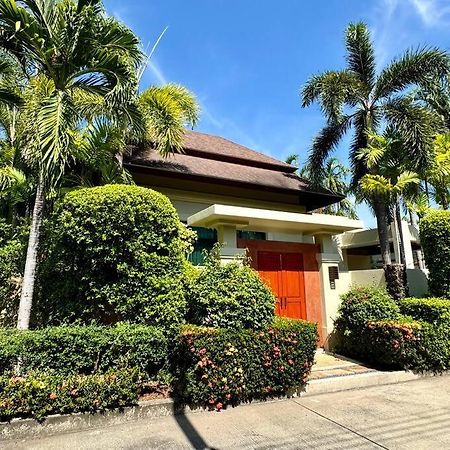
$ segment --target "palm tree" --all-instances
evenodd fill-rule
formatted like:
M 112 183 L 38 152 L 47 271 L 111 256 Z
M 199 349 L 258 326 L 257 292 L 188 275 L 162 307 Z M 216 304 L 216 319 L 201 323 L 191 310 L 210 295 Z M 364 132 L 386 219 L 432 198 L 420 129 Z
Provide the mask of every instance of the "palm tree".
M 302 91 L 302 106 L 307 107 L 317 100 L 327 121 L 325 126 L 314 139 L 308 162 L 314 182 L 321 182 L 325 162 L 331 151 L 336 147 L 347 132 L 353 130 L 353 140 L 349 152 L 352 174 L 352 189 L 357 193 L 360 179 L 367 173 L 377 173 L 374 169 L 369 169 L 363 160 L 357 157 L 359 149 L 368 147 L 368 132 L 376 133 L 384 125 L 393 129 L 400 134 L 412 165 L 411 170 L 429 165 L 429 146 L 433 129 L 436 125 L 436 117 L 429 110 L 414 101 L 408 93 L 411 87 L 424 85 L 432 77 L 438 77 L 449 72 L 450 62 L 447 53 L 435 48 L 426 48 L 415 51 L 408 50 L 399 58 L 394 60 L 377 75 L 373 44 L 367 27 L 363 22 L 348 25 L 345 35 L 347 68 L 339 71 L 329 71 L 314 76 L 307 82 Z M 376 216 L 382 257 L 385 268 L 391 264 L 388 231 L 388 212 L 382 196 L 376 194 L 370 199 Z
M 320 186 L 336 194 L 347 195 L 351 194 L 350 186 L 347 180 L 350 170 L 346 167 L 336 158 L 332 157 L 327 159 L 324 165 Z M 358 217 L 354 204 L 347 197 L 342 200 L 332 205 L 320 209 L 320 213 L 347 217 L 351 219 L 357 219 Z M 306 180 L 311 180 L 312 178 L 310 165 L 306 164 L 300 170 L 299 175 Z
M 57 1 L 53 0 L 0 0 L 0 24 L 2 31 L 0 44 L 7 53 L 18 60 L 30 76 L 35 78 L 33 101 L 28 101 L 26 113 L 29 126 L 28 139 L 22 150 L 29 164 L 37 171 L 37 183 L 18 316 L 18 329 L 28 329 L 33 296 L 40 232 L 47 191 L 58 182 L 72 156 L 73 142 L 73 131 L 86 116 L 75 106 L 80 96 L 95 96 L 104 109 L 121 117 L 131 118 L 135 110 L 131 106 L 133 101 L 132 93 L 136 92 L 136 69 L 142 58 L 137 39 L 131 31 L 106 14 L 100 0 Z

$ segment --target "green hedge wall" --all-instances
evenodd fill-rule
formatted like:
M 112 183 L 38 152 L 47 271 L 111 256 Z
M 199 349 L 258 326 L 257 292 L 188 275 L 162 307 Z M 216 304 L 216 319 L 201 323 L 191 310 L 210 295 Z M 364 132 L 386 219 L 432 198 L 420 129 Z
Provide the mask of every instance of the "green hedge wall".
M 360 289 L 353 289 L 347 294 L 343 296 L 343 302 L 339 310 L 339 315 L 336 321 L 336 330 L 339 337 L 336 350 L 341 353 L 381 367 L 410 369 L 416 371 L 423 372 L 428 371 L 441 372 L 450 369 L 450 322 L 448 314 L 448 300 L 436 299 L 406 299 L 400 302 L 398 306 L 386 307 L 389 303 L 389 299 L 384 298 L 384 291 L 369 289 L 364 289 L 362 294 Z
M 166 367 L 168 351 L 168 339 L 160 329 L 149 326 L 120 324 L 114 327 L 74 326 L 49 327 L 44 329 L 25 331 L 19 331 L 12 329 L 6 329 L 0 330 L 0 374 L 11 375 L 20 357 L 20 371 L 25 374 L 31 371 L 41 371 L 52 370 L 63 375 L 78 374 L 104 373 L 113 369 L 125 368 L 136 369 L 143 379 L 151 380 L 156 378 L 159 372 Z
M 24 377 L 0 377 L 0 421 L 8 421 L 17 417 L 24 418 L 31 417 L 41 421 L 48 415 L 57 413 L 94 412 L 136 404 L 138 399 L 137 378 L 136 372 L 128 369 L 121 369 L 111 373 L 87 375 L 72 375 L 68 376 L 52 373 L 31 373 Z
M 249 330 L 230 330 L 191 326 L 183 327 L 173 359 L 177 363 L 174 371 L 176 380 L 175 391 L 183 402 L 219 410 L 227 406 L 256 399 L 283 395 L 304 385 L 313 363 L 317 340 L 317 325 L 311 323 L 277 318 L 270 328 L 257 332 Z
M 450 321 L 450 300 L 443 298 L 408 298 L 400 301 L 399 305 L 402 313 L 412 317 L 416 320 L 432 323 L 441 323 L 446 321 Z
M 439 297 L 445 297 L 450 299 L 450 211 L 432 210 L 423 217 L 420 222 L 420 239 L 427 267 L 429 270 L 429 288 L 432 295 Z

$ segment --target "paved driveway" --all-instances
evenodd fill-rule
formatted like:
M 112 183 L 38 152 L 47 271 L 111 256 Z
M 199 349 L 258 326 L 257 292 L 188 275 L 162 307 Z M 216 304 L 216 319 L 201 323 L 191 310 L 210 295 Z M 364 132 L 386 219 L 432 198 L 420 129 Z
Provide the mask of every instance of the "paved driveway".
M 120 425 L 33 440 L 4 443 L 3 448 L 10 449 L 187 449 L 193 448 L 238 449 L 401 449 L 450 449 L 450 376 L 442 376 L 393 385 L 370 388 L 239 407 L 219 413 L 199 413 L 182 416 L 138 421 Z

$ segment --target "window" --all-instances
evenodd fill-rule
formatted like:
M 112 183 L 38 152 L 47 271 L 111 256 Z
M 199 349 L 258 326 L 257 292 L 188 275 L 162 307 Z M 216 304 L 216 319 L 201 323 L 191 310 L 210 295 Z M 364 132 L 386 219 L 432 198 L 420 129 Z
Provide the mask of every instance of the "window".
M 206 250 L 210 251 L 217 242 L 217 233 L 215 229 L 212 229 L 200 227 L 191 227 L 191 229 L 197 233 L 197 239 L 194 245 L 194 250 L 189 256 L 189 260 L 195 265 L 202 265 L 204 261 L 204 256 L 203 251 Z
M 256 240 L 266 240 L 266 232 L 248 231 L 238 230 L 237 233 L 237 239 Z

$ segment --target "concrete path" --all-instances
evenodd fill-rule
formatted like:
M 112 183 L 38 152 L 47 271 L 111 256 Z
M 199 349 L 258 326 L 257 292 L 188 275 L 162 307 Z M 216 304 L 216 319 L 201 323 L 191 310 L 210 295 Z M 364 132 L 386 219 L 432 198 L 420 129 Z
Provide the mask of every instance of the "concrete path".
M 243 406 L 218 413 L 197 413 L 181 416 L 144 420 L 108 427 L 26 441 L 10 441 L 0 444 L 0 448 L 9 449 L 174 449 L 202 449 L 206 448 L 225 449 L 404 449 L 450 449 L 450 376 L 441 376 L 392 385 L 299 398 L 289 400 Z

